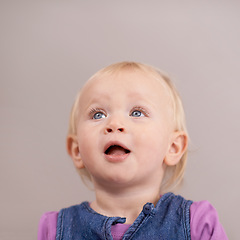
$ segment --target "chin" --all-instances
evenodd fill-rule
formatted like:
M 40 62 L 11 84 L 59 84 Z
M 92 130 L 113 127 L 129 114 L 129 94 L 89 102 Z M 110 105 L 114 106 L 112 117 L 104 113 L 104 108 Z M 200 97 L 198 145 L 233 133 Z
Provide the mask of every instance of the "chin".
M 127 175 L 123 173 L 123 174 L 116 173 L 111 176 L 105 176 L 104 180 L 102 180 L 106 183 L 104 184 L 110 187 L 119 188 L 124 187 L 124 188 L 133 184 L 134 180 L 134 176 L 125 176 Z

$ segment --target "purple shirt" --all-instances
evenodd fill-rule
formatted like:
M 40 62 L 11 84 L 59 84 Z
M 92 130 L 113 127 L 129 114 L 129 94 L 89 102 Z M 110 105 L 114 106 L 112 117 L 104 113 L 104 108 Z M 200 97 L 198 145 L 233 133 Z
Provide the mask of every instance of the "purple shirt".
M 207 201 L 201 201 L 199 202 L 195 202 L 191 205 L 190 210 L 190 217 L 191 239 L 194 240 L 205 240 L 209 239 L 214 240 L 228 240 L 228 239 L 224 230 L 218 219 L 218 215 L 214 207 Z M 58 212 L 47 212 L 41 217 L 39 225 L 38 236 L 38 240 L 56 240 L 56 232 Z M 114 240 L 120 240 L 128 229 L 130 225 L 128 224 L 117 224 L 111 227 L 111 232 Z

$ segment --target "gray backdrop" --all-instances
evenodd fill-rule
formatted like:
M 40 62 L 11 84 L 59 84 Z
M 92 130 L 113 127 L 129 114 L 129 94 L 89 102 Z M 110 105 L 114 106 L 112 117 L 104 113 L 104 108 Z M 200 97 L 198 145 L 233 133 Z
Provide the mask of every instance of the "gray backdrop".
M 215 206 L 230 239 L 239 239 L 239 217 L 240 213 L 239 170 L 240 166 L 239 147 L 239 123 L 240 111 L 239 107 L 240 47 L 240 1 L 229 0 L 173 1 L 153 0 L 143 1 L 131 0 L 113 1 L 109 0 L 95 1 L 72 1 L 62 0 L 34 1 L 0 0 L 0 81 L 1 85 L 0 102 L 0 142 L 1 146 L 0 171 L 0 239 L 7 240 L 12 239 L 25 240 L 36 239 L 39 217 L 46 211 L 55 210 L 93 198 L 93 194 L 82 183 L 65 151 L 65 140 L 70 109 L 77 91 L 90 76 L 102 67 L 114 62 L 125 60 L 135 60 L 156 66 L 170 73 L 182 96 L 186 111 L 188 127 L 191 138 L 189 161 L 183 187 L 177 192 L 195 201 L 207 199 Z

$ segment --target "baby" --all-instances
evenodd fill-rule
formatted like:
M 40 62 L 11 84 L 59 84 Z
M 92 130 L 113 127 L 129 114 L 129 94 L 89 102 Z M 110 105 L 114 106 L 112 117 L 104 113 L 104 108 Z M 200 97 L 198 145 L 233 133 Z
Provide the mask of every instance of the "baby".
M 143 64 L 132 62 L 121 62 L 109 66 L 101 70 L 90 78 L 79 93 L 73 106 L 70 118 L 69 130 L 67 138 L 67 150 L 84 181 L 88 180 L 92 182 L 96 198 L 92 203 L 84 202 L 78 205 L 63 209 L 59 212 L 50 212 L 43 215 L 40 221 L 38 236 L 38 240 L 57 239 L 150 239 L 180 240 L 187 239 L 218 239 L 225 240 L 227 237 L 218 219 L 217 213 L 208 201 L 194 202 L 187 200 L 168 191 L 180 183 L 183 176 L 186 164 L 188 140 L 188 136 L 185 124 L 185 118 L 181 100 L 175 88 L 167 76 L 153 67 Z

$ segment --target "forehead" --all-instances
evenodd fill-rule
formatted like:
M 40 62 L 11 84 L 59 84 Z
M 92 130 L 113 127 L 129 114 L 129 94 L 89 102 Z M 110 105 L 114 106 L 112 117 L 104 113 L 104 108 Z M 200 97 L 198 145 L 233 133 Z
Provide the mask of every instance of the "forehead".
M 122 70 L 117 72 L 111 73 L 103 73 L 96 76 L 91 79 L 86 83 L 81 92 L 81 100 L 87 100 L 87 98 L 108 97 L 113 97 L 119 94 L 123 95 L 127 95 L 133 97 L 146 97 L 150 98 L 157 97 L 157 99 L 162 98 L 170 98 L 170 90 L 165 81 L 158 73 L 159 76 L 150 72 L 145 72 L 141 70 Z

